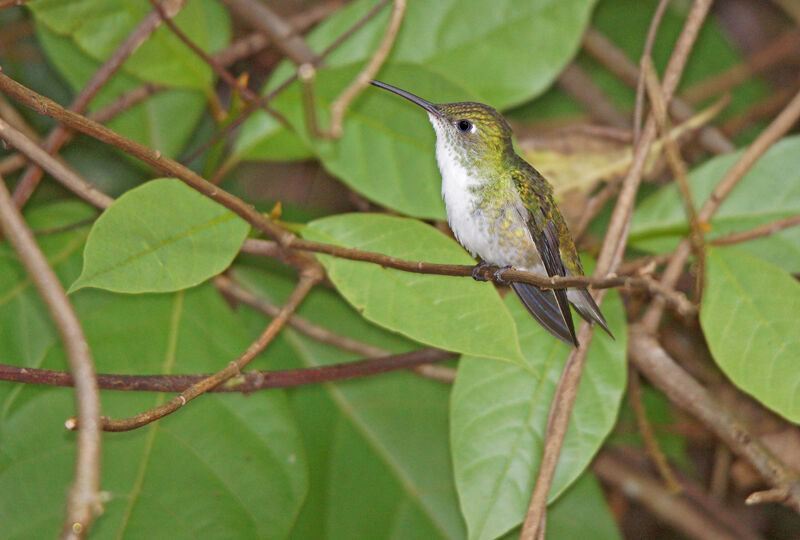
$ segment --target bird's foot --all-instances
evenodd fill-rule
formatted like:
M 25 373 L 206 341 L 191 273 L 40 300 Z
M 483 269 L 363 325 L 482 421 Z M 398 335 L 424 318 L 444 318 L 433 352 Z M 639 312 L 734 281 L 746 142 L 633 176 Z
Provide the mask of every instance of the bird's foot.
M 512 266 L 508 265 L 497 269 L 494 273 L 494 280 L 498 283 L 504 285 L 508 285 L 511 283 L 503 278 L 503 273 L 507 270 L 512 269 Z
M 472 270 L 472 276 L 474 280 L 482 282 L 488 281 L 488 277 L 485 277 L 484 273 L 487 268 L 492 266 L 491 264 L 485 261 L 481 261 L 481 262 L 474 266 Z

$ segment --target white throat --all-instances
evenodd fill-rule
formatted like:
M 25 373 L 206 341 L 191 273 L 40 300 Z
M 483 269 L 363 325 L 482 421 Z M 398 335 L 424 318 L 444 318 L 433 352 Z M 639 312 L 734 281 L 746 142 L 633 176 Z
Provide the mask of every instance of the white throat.
M 477 254 L 483 257 L 486 251 L 483 245 L 486 241 L 486 235 L 481 233 L 476 226 L 476 197 L 471 188 L 481 183 L 481 179 L 465 168 L 460 157 L 452 146 L 448 142 L 447 126 L 443 125 L 439 119 L 429 114 L 430 120 L 437 134 L 436 149 L 436 156 L 442 179 L 442 196 L 445 203 L 447 216 L 450 227 L 458 240 L 473 256 Z

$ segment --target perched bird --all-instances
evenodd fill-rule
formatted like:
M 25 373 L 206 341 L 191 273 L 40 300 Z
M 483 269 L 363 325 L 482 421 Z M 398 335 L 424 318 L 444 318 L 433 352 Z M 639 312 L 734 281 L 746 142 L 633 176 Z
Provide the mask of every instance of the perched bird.
M 479 280 L 485 266 L 511 267 L 549 276 L 579 276 L 584 274 L 576 248 L 563 218 L 554 200 L 552 187 L 542 175 L 514 151 L 512 144 L 512 130 L 504 118 L 493 108 L 485 104 L 470 102 L 434 104 L 406 91 L 379 81 L 372 81 L 373 85 L 394 93 L 422 107 L 427 113 L 436 133 L 436 156 L 442 179 L 442 192 L 449 224 L 457 240 L 473 255 L 483 259 L 472 275 Z M 570 302 L 584 319 L 598 324 L 613 337 L 599 308 L 586 288 L 563 290 L 542 289 L 525 283 L 510 283 L 513 289 L 534 318 L 553 335 L 568 344 L 578 346 L 569 306 Z

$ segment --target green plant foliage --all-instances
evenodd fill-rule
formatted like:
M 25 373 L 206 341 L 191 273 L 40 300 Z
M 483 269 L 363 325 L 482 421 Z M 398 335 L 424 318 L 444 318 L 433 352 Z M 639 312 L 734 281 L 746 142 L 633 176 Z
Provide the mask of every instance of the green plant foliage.
M 451 401 L 451 439 L 456 480 L 462 511 L 467 521 L 470 539 L 494 539 L 522 522 L 539 467 L 550 406 L 557 383 L 571 348 L 553 338 L 535 322 L 517 299 L 509 294 L 505 301 L 516 322 L 526 363 L 520 366 L 477 357 L 462 357 Z M 616 337 L 615 342 L 599 330 L 592 342 L 564 444 L 549 496 L 551 503 L 582 473 L 609 433 L 616 419 L 626 380 L 626 328 L 623 307 L 617 294 L 610 291 L 602 308 Z
M 476 282 L 470 278 L 416 274 L 383 268 L 377 265 L 320 255 L 319 259 L 325 267 L 331 280 L 345 299 L 361 312 L 366 319 L 425 344 L 453 351 L 522 363 L 514 323 L 492 284 Z M 345 214 L 313 221 L 302 232 L 307 238 L 385 254 L 405 259 L 454 264 L 474 264 L 472 258 L 454 241 L 433 228 L 416 220 L 376 214 Z
M 94 287 L 119 292 L 135 293 L 150 292 L 171 292 L 196 285 L 227 268 L 238 252 L 249 230 L 249 225 L 235 214 L 175 179 L 156 179 L 127 192 L 119 198 L 97 219 L 88 237 L 84 254 L 84 266 L 81 275 L 70 287 L 70 292 L 86 287 Z
M 502 109 L 520 103 L 543 91 L 576 52 L 594 0 L 507 0 L 477 4 L 463 0 L 448 0 L 437 2 L 410 2 L 395 44 L 380 78 L 436 102 L 478 100 Z M 323 162 L 324 166 L 354 190 L 385 206 L 416 217 L 443 218 L 443 207 L 438 195 L 439 177 L 432 154 L 434 135 L 423 112 L 378 89 L 366 89 L 364 98 L 354 102 L 344 128 L 344 137 L 336 143 L 309 138 L 304 124 L 299 86 L 295 85 L 275 102 L 275 107 L 288 117 L 305 146 Z M 331 101 L 354 76 L 382 38 L 388 16 L 388 10 L 372 20 L 326 59 L 326 68 L 319 73 L 316 96 L 323 125 L 327 125 L 326 111 Z M 278 123 L 262 114 L 253 117 L 246 125 L 234 153 L 241 159 L 285 159 L 299 157 L 295 150 L 287 156 L 278 155 L 273 147 L 287 148 L 286 137 Z M 375 5 L 372 0 L 361 0 L 335 14 L 309 35 L 308 42 L 316 50 L 322 50 Z M 285 65 L 271 80 L 282 81 L 291 70 Z
M 160 28 L 153 37 L 142 45 L 92 101 L 89 110 L 94 111 L 111 102 L 122 94 L 148 82 L 166 85 L 169 89 L 157 92 L 107 122 L 109 127 L 172 158 L 183 149 L 206 106 L 205 92 L 211 89 L 213 82 L 211 69 L 166 28 Z M 48 59 L 76 93 L 82 89 L 113 50 L 152 6 L 146 2 L 109 2 L 98 0 L 89 0 L 84 2 L 39 2 L 29 5 L 36 16 L 38 40 Z M 227 45 L 230 38 L 230 23 L 227 12 L 212 0 L 192 0 L 177 18 L 179 25 L 192 36 L 201 47 L 207 50 L 217 50 Z M 106 10 L 93 11 L 104 3 Z M 98 31 L 97 25 L 103 25 L 103 31 Z M 85 17 L 84 8 L 91 15 Z M 171 71 L 176 65 L 182 68 Z
M 601 0 L 594 11 L 591 22 L 592 26 L 601 32 L 623 51 L 632 62 L 636 63 L 641 55 L 651 20 L 658 4 L 657 0 Z M 681 88 L 685 89 L 744 61 L 741 52 L 730 40 L 723 25 L 718 22 L 712 12 L 701 28 L 681 79 Z M 632 110 L 635 98 L 635 90 L 626 84 L 593 59 L 588 53 L 581 51 L 575 59 L 595 84 L 623 110 Z M 529 120 L 533 118 L 561 118 L 580 115 L 585 113 L 581 106 L 559 89 L 552 88 L 538 99 L 512 112 L 513 116 L 522 120 Z M 652 59 L 659 73 L 663 73 L 685 20 L 687 4 L 671 3 L 663 16 L 652 51 Z M 731 102 L 721 116 L 727 116 L 741 111 L 767 94 L 767 87 L 758 78 L 752 78 L 730 90 Z M 697 105 L 706 106 L 705 102 Z
M 174 415 L 130 433 L 108 434 L 104 437 L 102 486 L 111 496 L 93 530 L 94 538 L 165 536 L 172 538 L 229 537 L 285 538 L 308 489 L 305 455 L 284 394 L 276 390 L 248 396 L 215 394 L 202 396 Z M 72 296 L 100 372 L 125 373 L 198 373 L 216 371 L 243 352 L 249 343 L 247 335 L 211 286 L 207 285 L 171 295 L 119 295 L 98 291 L 84 291 Z M 47 389 L 3 383 L 16 390 L 5 394 L 1 427 L 3 442 L 0 458 L 0 507 L 6 538 L 47 538 L 56 534 L 63 514 L 63 498 L 73 471 L 75 435 L 64 436 L 63 421 L 75 408 L 71 389 Z M 151 393 L 105 392 L 102 397 L 103 412 L 113 417 L 129 416 L 162 402 L 168 397 Z M 66 369 L 66 360 L 60 345 L 51 346 L 42 364 L 46 368 Z
M 105 61 L 153 8 L 150 3 L 133 0 L 83 0 L 75 2 L 62 2 L 58 0 L 43 0 L 28 5 L 39 23 L 47 27 L 51 32 L 68 38 L 85 54 L 99 62 Z M 213 81 L 211 68 L 200 58 L 168 28 L 163 25 L 129 57 L 123 65 L 122 70 L 142 80 L 174 87 L 208 89 Z M 224 47 L 230 41 L 230 22 L 227 10 L 214 0 L 193 0 L 188 2 L 174 19 L 175 24 L 198 46 L 208 52 L 214 52 Z
M 307 451 L 310 474 L 309 494 L 292 535 L 296 539 L 318 538 L 348 540 L 353 538 L 388 539 L 392 538 L 463 539 L 466 533 L 458 509 L 447 442 L 447 415 L 449 387 L 402 371 L 374 377 L 292 389 L 289 394 Z M 333 292 L 317 287 L 302 304 L 297 314 L 331 331 L 396 353 L 412 350 L 418 345 L 368 323 Z M 312 340 L 287 328 L 267 351 L 266 364 L 270 369 L 308 367 L 340 363 L 360 359 L 358 355 Z M 295 282 L 270 273 L 237 267 L 234 275 L 249 288 L 275 305 L 281 305 Z M 250 323 L 253 335 L 260 333 L 268 319 L 244 309 L 240 317 Z
M 797 352 L 800 348 L 800 338 L 797 331 L 797 310 L 800 305 L 800 284 L 783 270 L 742 250 L 734 248 L 709 249 L 708 258 L 707 284 L 701 309 L 700 321 L 715 361 L 734 384 L 792 422 L 800 422 L 800 390 L 800 373 L 797 369 Z
M 800 213 L 800 136 L 784 138 L 770 148 L 746 174 L 722 204 L 710 223 L 711 229 L 705 236 L 711 239 L 733 232 L 745 230 Z M 656 252 L 664 252 L 674 249 L 680 239 L 689 234 L 686 214 L 675 184 L 670 184 L 643 201 L 636 207 L 631 227 L 631 242 L 636 247 Z M 768 236 L 741 244 L 741 248 L 791 272 L 800 272 L 800 227 L 793 227 Z M 709 160 L 691 172 L 689 179 L 694 199 L 698 207 L 706 200 L 722 177 L 742 154 L 738 152 Z

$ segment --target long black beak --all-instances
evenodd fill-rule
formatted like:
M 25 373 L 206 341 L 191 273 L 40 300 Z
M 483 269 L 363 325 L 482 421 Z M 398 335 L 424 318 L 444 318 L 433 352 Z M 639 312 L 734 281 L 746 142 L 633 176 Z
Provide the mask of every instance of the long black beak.
M 420 106 L 428 112 L 437 116 L 442 116 L 442 114 L 434 104 L 411 93 L 388 84 L 372 79 L 371 84 L 380 88 L 387 90 L 400 96 Z

